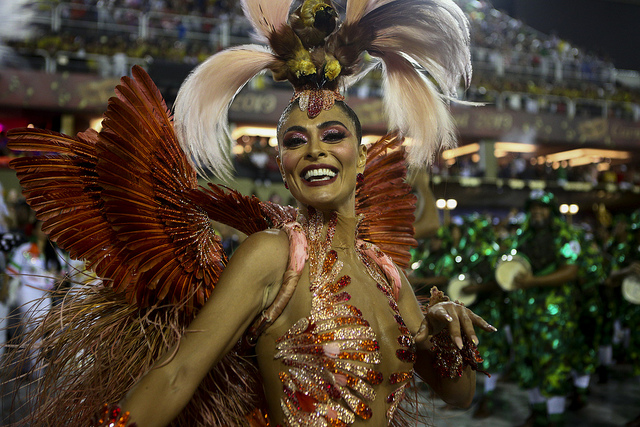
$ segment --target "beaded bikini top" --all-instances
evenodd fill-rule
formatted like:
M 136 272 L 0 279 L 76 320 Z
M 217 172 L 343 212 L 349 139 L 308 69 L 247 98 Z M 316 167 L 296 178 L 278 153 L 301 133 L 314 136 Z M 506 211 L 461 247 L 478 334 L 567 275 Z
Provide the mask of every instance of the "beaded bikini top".
M 309 316 L 299 319 L 277 342 L 276 359 L 280 359 L 287 368 L 279 374 L 284 390 L 281 405 L 288 425 L 333 425 L 346 426 L 354 423 L 357 417 L 364 420 L 372 418 L 372 411 L 369 405 L 376 397 L 374 386 L 386 381 L 398 386 L 386 399 L 390 405 L 386 415 L 388 421 L 392 420 L 395 412 L 413 375 L 413 363 L 415 359 L 415 343 L 399 312 L 394 284 L 399 277 L 389 278 L 383 273 L 385 262 L 376 257 L 385 256 L 373 245 L 358 240 L 356 244 L 356 252 L 371 276 L 377 283 L 377 287 L 387 298 L 400 332 L 398 339 L 399 347 L 395 354 L 401 361 L 407 363 L 406 370 L 392 374 L 386 379 L 377 368 L 381 361 L 379 345 L 375 332 L 357 307 L 350 304 L 349 286 L 352 278 L 341 274 L 343 263 L 331 246 L 338 216 L 333 214 L 329 222 L 325 238 L 323 234 L 323 214 L 311 211 L 309 220 L 303 220 L 301 225 L 307 238 L 310 276 L 311 310 Z

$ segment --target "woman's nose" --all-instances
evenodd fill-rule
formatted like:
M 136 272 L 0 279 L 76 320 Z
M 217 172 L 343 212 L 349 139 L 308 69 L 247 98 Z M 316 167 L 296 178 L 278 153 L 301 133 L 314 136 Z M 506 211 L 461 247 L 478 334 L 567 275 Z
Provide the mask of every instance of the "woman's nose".
M 307 151 L 305 157 L 312 159 L 317 159 L 326 156 L 326 153 L 323 142 L 316 138 L 311 138 L 308 142 L 306 147 Z

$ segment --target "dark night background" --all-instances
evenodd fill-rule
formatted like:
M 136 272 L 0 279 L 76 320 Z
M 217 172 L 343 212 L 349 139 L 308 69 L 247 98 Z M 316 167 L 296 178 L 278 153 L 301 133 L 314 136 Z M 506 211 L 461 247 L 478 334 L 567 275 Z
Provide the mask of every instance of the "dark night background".
M 489 0 L 493 6 L 522 21 L 526 24 L 546 34 L 554 33 L 581 50 L 594 53 L 603 58 L 608 58 L 616 68 L 626 70 L 640 70 L 640 0 Z

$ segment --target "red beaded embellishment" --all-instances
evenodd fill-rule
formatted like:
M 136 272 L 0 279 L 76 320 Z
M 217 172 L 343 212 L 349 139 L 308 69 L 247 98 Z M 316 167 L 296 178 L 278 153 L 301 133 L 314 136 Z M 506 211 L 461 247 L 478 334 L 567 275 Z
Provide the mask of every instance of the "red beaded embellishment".
M 309 118 L 314 118 L 323 110 L 327 110 L 331 109 L 335 102 L 344 100 L 344 96 L 340 94 L 337 90 L 332 91 L 332 90 L 308 87 L 304 87 L 299 91 L 295 93 L 291 101 L 299 98 L 299 106 L 302 111 L 306 110 Z
M 416 355 L 415 351 L 411 350 L 403 349 L 399 349 L 397 350 L 396 351 L 396 357 L 402 361 L 406 363 L 414 363 L 416 359 Z
M 277 341 L 277 352 L 274 358 L 280 360 L 287 369 L 279 373 L 284 391 L 281 403 L 287 425 L 316 425 L 316 421 L 324 425 L 348 426 L 354 423 L 357 417 L 368 419 L 373 415 L 368 403 L 376 397 L 373 386 L 383 381 L 383 374 L 369 368 L 380 363 L 379 345 L 375 337 L 375 333 L 358 308 L 348 303 L 352 297 L 344 289 L 352 282 L 348 275 L 339 276 L 344 263 L 338 259 L 338 253 L 330 247 L 337 223 L 337 216 L 334 212 L 325 228 L 322 214 L 309 207 L 309 219 L 300 219 L 308 244 L 308 259 L 311 300 L 311 310 L 308 317 L 300 319 Z
M 100 412 L 95 416 L 93 418 L 89 427 L 126 427 L 129 417 L 129 412 L 127 411 L 123 413 L 118 405 L 110 405 L 105 404 Z M 136 427 L 135 422 L 128 427 Z
M 399 373 L 394 373 L 390 375 L 389 380 L 390 384 L 395 384 L 410 380 L 413 376 L 413 372 L 401 372 Z
M 454 378 L 462 376 L 465 367 L 468 366 L 473 370 L 487 374 L 487 373 L 478 369 L 478 365 L 483 362 L 483 360 L 474 344 L 464 335 L 462 336 L 463 347 L 460 351 L 451 338 L 450 333 L 446 329 L 430 338 L 433 345 L 433 351 L 436 357 L 435 367 L 440 376 L 445 377 Z

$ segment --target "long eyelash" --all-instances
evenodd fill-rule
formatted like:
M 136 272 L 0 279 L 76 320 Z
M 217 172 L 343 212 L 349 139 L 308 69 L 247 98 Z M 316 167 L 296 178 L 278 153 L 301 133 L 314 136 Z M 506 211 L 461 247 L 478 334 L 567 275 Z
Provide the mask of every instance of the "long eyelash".
M 283 146 L 287 147 L 291 147 L 300 145 L 305 143 L 306 141 L 305 139 L 298 136 L 291 136 L 293 137 L 285 138 L 283 142 Z
M 346 133 L 341 131 L 328 131 L 323 135 L 323 139 L 328 140 L 326 139 L 333 140 L 338 140 L 343 139 L 346 137 Z

